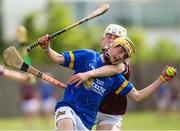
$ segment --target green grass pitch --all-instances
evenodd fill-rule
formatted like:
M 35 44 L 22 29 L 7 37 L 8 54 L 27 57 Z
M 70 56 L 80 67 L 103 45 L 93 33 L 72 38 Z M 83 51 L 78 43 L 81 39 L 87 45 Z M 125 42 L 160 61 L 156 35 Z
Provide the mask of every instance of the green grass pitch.
M 156 112 L 127 112 L 127 113 L 123 118 L 123 123 L 122 130 L 180 130 L 180 113 L 172 113 L 160 114 Z M 0 130 L 30 130 L 28 129 L 37 130 L 54 130 L 54 120 L 52 120 L 50 125 L 49 127 L 46 120 L 42 118 L 38 118 L 37 120 L 34 120 L 35 125 L 33 125 L 30 129 L 28 126 L 26 122 L 23 118 L 1 118 L 0 121 Z

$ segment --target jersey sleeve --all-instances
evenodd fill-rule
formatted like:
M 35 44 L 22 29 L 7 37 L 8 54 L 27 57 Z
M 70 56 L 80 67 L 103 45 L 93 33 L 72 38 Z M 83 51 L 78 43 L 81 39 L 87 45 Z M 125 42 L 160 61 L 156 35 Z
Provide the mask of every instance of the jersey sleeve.
M 65 52 L 61 55 L 63 55 L 65 60 L 63 66 L 66 67 L 76 70 L 77 70 L 84 67 L 86 62 L 86 60 L 88 60 L 92 53 L 90 52 L 92 51 L 86 50 L 74 50 L 76 51 L 71 51 Z
M 115 95 L 116 94 L 123 95 L 124 96 L 128 94 L 134 86 L 133 85 L 132 83 L 127 80 L 126 79 L 122 74 L 118 74 L 115 79 L 114 88 Z

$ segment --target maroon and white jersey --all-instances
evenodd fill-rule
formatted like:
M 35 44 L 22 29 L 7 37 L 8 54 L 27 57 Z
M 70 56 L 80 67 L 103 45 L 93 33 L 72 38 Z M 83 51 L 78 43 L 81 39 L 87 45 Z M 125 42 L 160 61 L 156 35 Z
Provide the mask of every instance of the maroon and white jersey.
M 125 114 L 127 107 L 127 100 L 126 96 L 120 96 L 112 92 L 113 93 L 108 94 L 104 99 L 101 104 L 99 108 L 99 111 L 106 114 L 117 115 L 121 115 Z M 124 75 L 127 80 L 129 80 L 130 72 L 130 66 L 128 62 L 125 63 L 126 67 L 127 67 L 125 72 L 123 72 Z

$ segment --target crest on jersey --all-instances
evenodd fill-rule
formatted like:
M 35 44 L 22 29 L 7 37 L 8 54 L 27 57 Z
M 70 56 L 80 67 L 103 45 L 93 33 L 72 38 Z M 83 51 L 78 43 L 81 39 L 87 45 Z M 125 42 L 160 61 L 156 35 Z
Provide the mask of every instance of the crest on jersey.
M 65 114 L 65 111 L 58 111 L 57 116 L 56 114 L 56 119 L 60 116 Z
M 85 81 L 83 84 L 85 88 L 89 90 L 92 89 L 93 81 L 92 79 Z

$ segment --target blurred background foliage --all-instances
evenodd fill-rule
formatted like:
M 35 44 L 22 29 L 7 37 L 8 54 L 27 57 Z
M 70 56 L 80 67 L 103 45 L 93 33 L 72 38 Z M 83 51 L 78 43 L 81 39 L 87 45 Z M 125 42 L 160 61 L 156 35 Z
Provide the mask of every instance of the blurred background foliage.
M 177 44 L 169 39 L 163 38 L 162 38 L 157 42 L 157 46 L 155 46 L 153 56 L 154 56 L 154 60 L 157 62 L 161 62 L 162 63 L 164 61 L 171 63 L 179 63 L 180 61 L 179 47 L 176 46 Z
M 151 44 L 146 42 L 146 35 L 143 30 L 144 29 L 138 28 L 131 28 L 129 29 L 128 30 L 129 36 L 131 39 L 135 44 L 137 50 L 136 51 L 136 55 L 132 58 L 132 62 L 135 63 L 143 62 L 148 63 L 165 63 L 163 62 L 174 64 L 172 63 L 176 64 L 180 62 L 180 55 L 179 53 L 180 49 L 177 43 L 173 42 L 171 39 L 163 38 L 159 38 L 159 39 L 155 44 L 154 46 L 148 46 Z
M 40 36 L 47 34 L 51 34 L 68 26 L 76 21 L 77 20 L 73 19 L 71 9 L 64 5 L 63 2 L 49 1 L 48 5 L 46 8 L 45 14 L 48 20 L 45 24 L 43 29 L 40 29 L 36 28 L 36 21 L 41 14 L 36 12 L 32 12 L 24 18 L 23 25 L 27 28 L 28 32 L 29 42 L 32 43 L 37 41 Z M 93 26 L 94 27 L 86 26 L 82 26 L 82 25 L 62 34 L 55 39 L 52 40 L 52 42 L 51 47 L 55 50 L 59 52 L 70 50 L 80 49 L 85 48 L 91 49 L 98 50 L 99 46 L 99 39 L 97 33 L 100 29 L 101 28 L 97 27 Z M 47 60 L 39 49 L 40 48 L 35 48 L 37 49 L 32 50 L 31 54 L 33 63 L 39 64 L 40 59 L 42 64 L 47 62 Z

